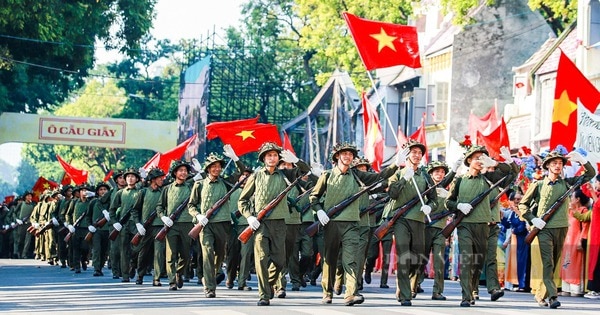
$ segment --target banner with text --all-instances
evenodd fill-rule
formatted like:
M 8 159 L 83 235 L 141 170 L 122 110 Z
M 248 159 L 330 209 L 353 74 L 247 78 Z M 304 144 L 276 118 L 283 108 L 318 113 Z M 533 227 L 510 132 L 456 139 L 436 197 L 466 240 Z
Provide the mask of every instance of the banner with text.
M 584 149 L 588 152 L 587 158 L 594 167 L 598 168 L 598 163 L 600 163 L 600 115 L 595 115 L 583 106 L 578 106 L 578 122 L 577 139 L 575 145 L 576 147 Z

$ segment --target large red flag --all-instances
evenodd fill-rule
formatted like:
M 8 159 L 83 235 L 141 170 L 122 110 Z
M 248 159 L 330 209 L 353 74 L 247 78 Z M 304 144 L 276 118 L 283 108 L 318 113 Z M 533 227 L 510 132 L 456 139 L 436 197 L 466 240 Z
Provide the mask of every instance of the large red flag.
M 65 172 L 60 182 L 62 186 L 70 185 L 72 181 L 72 180 L 66 172 Z
M 45 178 L 40 176 L 32 188 L 33 198 L 34 201 L 38 202 L 41 195 L 45 190 L 51 190 L 56 188 L 59 186 L 58 183 L 49 180 Z
M 214 130 L 217 135 L 224 144 L 230 144 L 234 150 L 236 154 L 240 156 L 250 152 L 258 151 L 262 144 L 266 142 L 273 142 L 281 146 L 282 144 L 280 136 L 276 125 L 259 123 L 253 125 L 231 126 L 228 128 L 221 128 Z
M 253 125 L 257 124 L 260 116 L 256 116 L 255 118 L 244 119 L 225 122 L 214 122 L 206 125 L 206 134 L 207 140 L 211 140 L 218 137 L 218 129 L 227 129 L 231 127 L 237 127 L 242 126 Z
M 374 170 L 379 172 L 381 168 L 381 164 L 383 163 L 384 143 L 383 135 L 381 129 L 381 127 L 376 110 L 369 102 L 364 92 L 363 91 L 362 98 L 364 133 L 365 140 L 364 145 L 365 158 L 369 160 Z
M 477 117 L 472 113 L 470 113 L 469 118 L 469 126 L 468 124 L 469 131 L 468 135 L 473 139 L 477 139 L 477 130 L 485 134 L 488 134 L 494 130 L 499 126 L 499 120 L 497 116 L 497 107 L 495 103 L 487 114 L 481 117 Z
M 283 146 L 282 146 L 284 150 L 288 150 L 293 153 L 294 153 L 295 156 L 295 152 L 292 145 L 288 135 L 284 130 L 283 133 Z
M 560 50 L 560 57 L 557 70 L 555 94 L 552 121 L 550 141 L 550 149 L 554 149 L 557 145 L 562 144 L 568 151 L 572 150 L 576 139 L 578 122 L 577 119 L 577 109 L 579 102 L 593 114 L 600 102 L 600 92 L 591 83 L 579 70 L 573 62 Z
M 477 144 L 480 145 L 485 146 L 489 153 L 490 157 L 503 162 L 503 158 L 500 157 L 500 148 L 505 147 L 510 148 L 509 138 L 507 128 L 504 120 L 502 116 L 500 125 L 496 129 L 486 136 L 478 130 L 477 133 Z
M 151 167 L 156 167 L 161 169 L 166 174 L 168 173 L 172 161 L 180 159 L 185 153 L 189 145 L 198 137 L 196 133 L 189 138 L 178 145 L 174 148 L 164 153 L 157 153 L 142 167 L 147 171 L 149 171 Z
M 88 171 L 84 170 L 81 170 L 74 167 L 65 161 L 57 154 L 56 157 L 62 167 L 66 173 L 73 181 L 76 185 L 80 185 L 87 182 L 88 175 Z
M 344 11 L 343 15 L 354 40 L 360 56 L 367 70 L 389 67 L 399 65 L 404 65 L 413 68 L 421 68 L 420 60 L 418 39 L 416 27 L 389 23 L 369 20 L 361 18 Z

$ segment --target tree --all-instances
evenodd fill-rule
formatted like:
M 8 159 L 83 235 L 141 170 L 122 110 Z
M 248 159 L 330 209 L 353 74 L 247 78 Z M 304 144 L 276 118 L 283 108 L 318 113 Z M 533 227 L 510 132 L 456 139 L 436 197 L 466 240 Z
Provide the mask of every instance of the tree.
M 14 0 L 0 7 L 0 75 L 0 112 L 36 112 L 38 108 L 43 109 L 60 103 L 74 90 L 81 88 L 89 71 L 94 65 L 95 44 L 97 39 L 103 42 L 109 48 L 117 49 L 131 56 L 136 55 L 142 38 L 151 29 L 154 6 L 157 0 L 64 1 L 56 0 L 37 1 L 29 0 Z
M 29 162 L 30 161 L 23 159 L 17 170 L 19 174 L 18 177 L 18 184 L 16 188 L 16 194 L 21 195 L 26 191 L 30 191 L 40 175 L 39 175 L 38 171 L 34 165 Z

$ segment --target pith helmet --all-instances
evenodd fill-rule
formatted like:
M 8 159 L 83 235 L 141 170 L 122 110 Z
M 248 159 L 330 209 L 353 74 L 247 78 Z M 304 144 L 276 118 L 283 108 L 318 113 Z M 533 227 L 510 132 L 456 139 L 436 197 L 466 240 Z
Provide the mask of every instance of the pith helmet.
M 69 189 L 73 190 L 73 186 L 71 185 L 67 185 L 63 186 L 61 190 L 61 194 L 65 195 L 66 193 Z
M 112 178 L 115 182 L 116 181 L 118 177 L 123 176 L 123 172 L 125 171 L 122 170 L 118 170 L 113 173 Z
M 484 146 L 473 145 L 465 152 L 463 164 L 468 167 L 470 166 L 468 160 L 472 155 L 478 152 L 485 153 L 483 154 L 489 155 L 488 151 L 487 150 Z
M 175 174 L 177 170 L 181 167 L 186 167 L 186 168 L 189 174 L 190 173 L 192 168 L 191 168 L 190 164 L 183 160 L 176 160 L 178 161 L 173 161 L 170 168 L 169 173 L 173 178 L 176 178 Z
M 559 152 L 557 151 L 551 151 L 551 152 L 547 154 L 545 158 L 543 160 L 542 165 L 543 169 L 547 170 L 547 164 L 552 160 L 556 159 L 560 159 L 563 161 L 563 165 L 567 163 L 567 158 Z
M 123 175 L 126 179 L 127 175 L 132 174 L 136 176 L 137 177 L 137 181 L 140 181 L 141 179 L 141 177 L 139 171 L 133 167 L 130 167 L 124 171 Z
M 334 146 L 331 153 L 331 158 L 334 163 L 338 163 L 337 162 L 338 159 L 336 155 L 342 151 L 348 151 L 352 152 L 354 157 L 358 157 L 358 150 L 355 145 L 345 142 L 343 143 L 339 143 Z
M 443 168 L 446 174 L 447 173 L 449 172 L 449 168 L 447 164 L 443 162 L 439 161 L 433 161 L 427 165 L 427 173 L 431 174 L 432 171 L 438 168 Z
M 427 154 L 426 153 L 426 149 L 425 145 L 413 139 L 409 139 L 406 143 L 402 145 L 402 147 L 403 149 L 408 147 L 410 151 L 413 147 L 417 147 L 421 149 L 423 155 Z
M 220 156 L 214 153 L 210 153 L 205 162 L 204 163 L 203 171 L 208 172 L 208 168 L 213 164 L 216 163 L 220 163 L 222 168 L 225 167 L 226 163 L 224 159 Z
M 258 157 L 260 162 L 264 162 L 264 157 L 267 152 L 271 151 L 275 151 L 280 155 L 282 151 L 282 148 L 275 143 L 271 142 L 267 142 L 260 146 Z
M 357 167 L 363 165 L 369 167 L 371 166 L 371 164 L 368 159 L 367 159 L 363 157 L 358 157 L 360 158 L 355 158 L 352 163 L 351 167 Z
M 105 182 L 101 182 L 97 184 L 95 188 L 95 192 L 97 193 L 101 187 L 105 187 L 108 191 L 109 190 L 111 189 L 110 185 L 109 185 Z
M 87 183 L 82 183 L 82 184 L 77 186 L 78 188 L 78 190 L 80 190 L 84 189 L 88 191 L 94 191 L 94 188 L 90 185 Z
M 162 170 L 162 169 L 155 167 L 154 167 L 150 169 L 146 177 L 147 182 L 148 181 L 150 181 L 153 179 L 160 177 L 165 176 L 165 174 Z

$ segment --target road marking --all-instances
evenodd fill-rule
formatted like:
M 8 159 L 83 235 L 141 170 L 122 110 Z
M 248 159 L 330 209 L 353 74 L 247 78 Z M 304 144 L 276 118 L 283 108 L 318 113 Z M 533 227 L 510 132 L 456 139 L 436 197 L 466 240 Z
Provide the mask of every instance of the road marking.
M 352 314 L 352 313 L 336 311 L 337 310 L 332 310 L 326 305 L 322 306 L 324 307 L 316 308 L 291 308 L 288 310 L 292 311 L 306 314 L 317 315 L 325 314 L 332 315 L 345 315 Z
M 239 312 L 231 310 L 226 310 L 220 309 L 222 310 L 203 310 L 191 311 L 192 313 L 206 315 L 246 315 L 246 313 Z
M 433 315 L 448 314 L 446 313 L 442 313 L 438 311 L 433 311 L 423 310 L 413 307 L 404 307 L 404 309 L 392 308 L 385 308 L 385 310 L 391 312 L 404 314 L 419 315 Z

